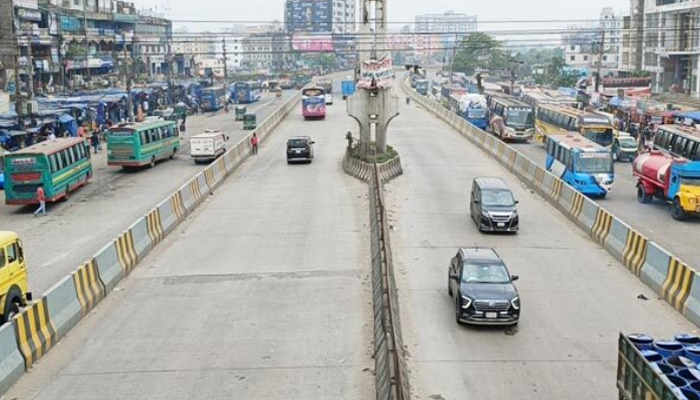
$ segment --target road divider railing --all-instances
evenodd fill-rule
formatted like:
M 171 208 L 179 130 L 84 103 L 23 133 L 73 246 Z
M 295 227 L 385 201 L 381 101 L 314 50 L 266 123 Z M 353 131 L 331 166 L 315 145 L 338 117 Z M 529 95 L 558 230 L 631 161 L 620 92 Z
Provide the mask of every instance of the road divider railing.
M 408 400 L 410 396 L 409 381 L 405 350 L 402 339 L 398 290 L 396 285 L 387 218 L 383 195 L 383 182 L 379 166 L 374 164 L 369 179 L 369 200 L 372 289 L 373 299 L 374 325 L 375 392 L 377 400 Z
M 249 141 L 254 131 L 262 144 L 301 99 L 301 92 L 298 92 L 264 120 L 258 127 L 229 150 L 143 216 L 136 220 L 130 227 L 108 243 L 75 271 L 65 277 L 0 328 L 0 398 L 23 373 L 31 368 L 95 307 L 103 299 L 161 242 L 221 185 L 253 152 Z
M 472 125 L 462 118 L 433 101 L 416 93 L 403 81 L 403 88 L 416 103 L 446 123 L 499 162 L 533 189 L 611 254 L 617 260 L 675 309 L 696 325 L 700 327 L 700 276 L 697 270 L 673 255 L 592 200 L 582 194 L 504 142 Z

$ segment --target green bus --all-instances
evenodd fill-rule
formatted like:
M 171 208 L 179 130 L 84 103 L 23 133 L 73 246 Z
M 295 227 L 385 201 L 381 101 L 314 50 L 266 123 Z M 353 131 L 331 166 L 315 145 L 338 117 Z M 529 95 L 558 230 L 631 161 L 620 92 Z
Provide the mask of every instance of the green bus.
M 5 202 L 9 205 L 38 204 L 38 199 L 36 193 L 39 186 L 43 187 L 47 203 L 62 200 L 67 200 L 71 192 L 84 185 L 92 178 L 93 171 L 88 143 L 84 138 L 59 138 L 52 141 L 46 141 L 27 147 L 15 152 L 4 154 Z
M 122 124 L 110 128 L 107 134 L 107 158 L 109 166 L 120 166 L 124 168 L 137 167 L 149 165 L 153 167 L 158 160 L 175 157 L 181 145 L 179 132 L 176 121 L 157 121 L 129 124 Z

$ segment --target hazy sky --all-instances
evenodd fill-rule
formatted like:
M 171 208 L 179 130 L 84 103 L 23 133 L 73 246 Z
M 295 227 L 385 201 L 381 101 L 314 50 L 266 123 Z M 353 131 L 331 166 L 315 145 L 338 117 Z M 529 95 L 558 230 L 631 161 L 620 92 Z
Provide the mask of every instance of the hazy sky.
M 390 0 L 388 6 L 390 22 L 413 22 L 415 14 L 430 13 L 441 13 L 448 10 L 477 15 L 480 21 L 507 20 L 580 19 L 595 19 L 603 7 L 612 7 L 619 12 L 629 10 L 630 0 L 587 0 L 583 2 L 571 2 L 571 0 L 471 0 Z M 137 7 L 150 7 L 169 8 L 168 17 L 174 20 L 193 19 L 219 19 L 241 21 L 269 21 L 275 19 L 283 20 L 283 0 L 133 0 Z M 207 25 L 198 24 L 196 30 L 207 29 Z M 480 29 L 489 30 L 488 24 L 481 24 Z

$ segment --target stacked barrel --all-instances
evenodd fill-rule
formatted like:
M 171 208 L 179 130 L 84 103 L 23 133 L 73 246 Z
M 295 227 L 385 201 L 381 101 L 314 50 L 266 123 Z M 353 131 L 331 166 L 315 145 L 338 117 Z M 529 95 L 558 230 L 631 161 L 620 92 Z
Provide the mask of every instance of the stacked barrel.
M 669 387 L 673 389 L 675 395 L 681 400 L 700 400 L 700 337 L 688 334 L 678 334 L 671 340 L 654 340 L 651 336 L 643 334 L 629 334 L 628 338 L 641 353 L 644 358 L 650 363 L 652 367 L 662 378 Z

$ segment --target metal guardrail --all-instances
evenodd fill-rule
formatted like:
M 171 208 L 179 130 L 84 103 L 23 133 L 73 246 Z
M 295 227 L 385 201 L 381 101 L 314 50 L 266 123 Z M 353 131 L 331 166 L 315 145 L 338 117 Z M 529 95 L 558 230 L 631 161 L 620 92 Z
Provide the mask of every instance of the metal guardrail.
M 396 286 L 385 206 L 383 195 L 382 179 L 379 166 L 374 163 L 369 180 L 370 220 L 372 259 L 372 278 L 375 338 L 374 342 L 375 356 L 375 377 L 376 399 L 381 400 L 408 400 L 410 396 L 408 373 L 405 357 L 401 331 L 398 291 Z

